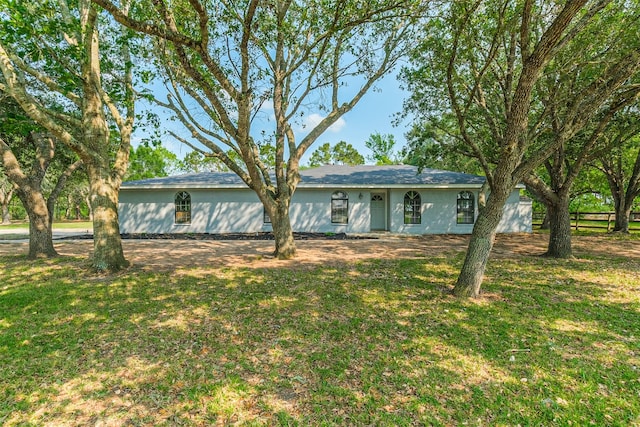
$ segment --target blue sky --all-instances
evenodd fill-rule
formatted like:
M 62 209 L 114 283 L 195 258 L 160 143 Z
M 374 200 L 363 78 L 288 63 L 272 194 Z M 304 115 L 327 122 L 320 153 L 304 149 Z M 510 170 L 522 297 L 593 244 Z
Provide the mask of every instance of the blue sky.
M 400 89 L 400 84 L 394 75 L 389 75 L 376 85 L 376 90 L 369 91 L 351 112 L 344 115 L 339 122 L 320 137 L 306 155 L 305 160 L 319 146 L 327 142 L 334 144 L 343 140 L 353 145 L 365 158 L 372 153 L 365 146 L 365 142 L 372 133 L 390 134 L 394 135 L 396 143 L 395 150 L 399 151 L 405 144 L 406 122 L 398 126 L 393 126 L 394 116 L 402 111 L 402 105 L 407 94 Z
M 343 140 L 351 144 L 366 158 L 372 153 L 365 146 L 365 142 L 372 133 L 393 134 L 396 142 L 395 151 L 399 151 L 404 146 L 406 141 L 404 135 L 406 131 L 407 122 L 397 127 L 393 126 L 394 116 L 401 112 L 404 99 L 407 94 L 400 89 L 400 84 L 395 75 L 390 74 L 376 84 L 374 89 L 369 91 L 351 111 L 343 116 L 338 122 L 318 138 L 302 159 L 302 164 L 307 164 L 311 153 L 319 146 L 327 142 L 333 145 Z M 162 139 L 162 145 L 174 152 L 181 158 L 190 151 L 190 147 L 183 145 L 168 135 Z M 168 114 L 158 111 L 162 119 L 163 124 L 169 126 L 180 134 L 185 135 L 180 130 L 184 129 L 176 122 L 170 122 Z M 321 119 L 320 112 L 313 113 L 311 109 L 306 118 L 307 127 L 315 121 Z M 306 131 L 299 126 L 296 133 L 298 141 L 304 136 Z M 134 146 L 145 134 L 137 134 L 134 138 Z M 266 123 L 265 127 L 272 128 L 273 124 Z

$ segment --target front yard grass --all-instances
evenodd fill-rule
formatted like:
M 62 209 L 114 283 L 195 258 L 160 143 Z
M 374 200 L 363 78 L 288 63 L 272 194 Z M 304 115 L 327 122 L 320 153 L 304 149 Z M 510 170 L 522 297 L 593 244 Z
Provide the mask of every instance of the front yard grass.
M 85 260 L 70 258 L 29 262 L 23 257 L 0 257 L 0 424 L 8 425 L 395 425 L 640 425 L 640 260 L 611 255 L 567 260 L 552 260 L 532 256 L 492 260 L 483 287 L 485 294 L 479 300 L 458 300 L 442 291 L 452 285 L 463 258 L 463 253 L 450 257 L 375 261 L 313 269 L 192 268 L 161 274 L 132 269 L 112 277 L 87 274 Z

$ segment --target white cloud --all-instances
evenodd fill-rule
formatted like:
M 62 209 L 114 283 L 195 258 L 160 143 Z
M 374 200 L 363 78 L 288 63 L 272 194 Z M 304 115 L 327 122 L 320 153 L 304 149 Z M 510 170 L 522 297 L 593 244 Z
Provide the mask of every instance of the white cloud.
M 316 113 L 312 113 L 306 117 L 305 124 L 305 128 L 312 129 L 320 123 L 324 118 L 324 117 Z M 336 133 L 340 132 L 346 125 L 346 122 L 341 116 L 333 125 L 328 128 L 328 132 Z

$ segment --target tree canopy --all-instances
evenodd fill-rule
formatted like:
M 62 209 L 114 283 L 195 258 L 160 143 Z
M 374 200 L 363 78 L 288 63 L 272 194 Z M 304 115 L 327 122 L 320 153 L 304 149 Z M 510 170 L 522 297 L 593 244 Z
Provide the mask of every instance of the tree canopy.
M 365 160 L 363 156 L 359 153 L 355 147 L 345 141 L 340 141 L 332 147 L 330 143 L 325 143 L 319 146 L 312 154 L 309 161 L 309 166 L 314 167 L 333 164 L 336 165 L 359 165 L 364 164 Z
M 112 14 L 117 21 L 136 31 L 150 36 L 155 46 L 157 65 L 163 72 L 169 95 L 158 102 L 171 111 L 187 132 L 171 132 L 174 137 L 193 148 L 218 158 L 256 192 L 273 222 L 277 257 L 288 258 L 295 255 L 295 248 L 288 212 L 291 197 L 299 181 L 299 163 L 302 156 L 323 132 L 354 107 L 379 79 L 388 73 L 405 53 L 414 36 L 416 17 L 424 2 L 403 0 L 385 1 L 297 1 L 275 2 L 260 0 L 226 1 L 207 3 L 195 0 L 173 8 L 162 2 L 142 1 L 135 4 L 128 15 L 119 4 L 107 0 L 93 0 Z M 260 146 L 266 144 L 274 146 L 274 176 L 260 156 Z M 322 112 L 322 120 L 313 126 L 305 122 L 306 115 Z M 260 129 L 256 124 L 256 119 L 266 117 L 269 125 Z
M 504 1 L 477 0 L 473 2 L 453 1 L 442 6 L 442 13 L 430 21 L 411 62 L 414 66 L 405 70 L 404 77 L 412 94 L 405 107 L 417 120 L 417 126 L 428 134 L 424 140 L 445 144 L 447 148 L 476 158 L 486 177 L 490 193 L 476 221 L 469 249 L 454 292 L 460 295 L 478 295 L 484 272 L 505 201 L 514 187 L 533 171 L 563 144 L 572 139 L 599 117 L 632 100 L 638 86 L 629 85 L 629 78 L 637 73 L 640 62 L 637 32 L 638 2 L 582 0 L 559 2 L 542 0 Z M 570 91 L 557 90 L 566 83 Z
M 127 167 L 135 114 L 134 103 L 136 96 L 133 86 L 133 64 L 132 50 L 135 44 L 131 34 L 106 16 L 97 6 L 87 0 L 77 2 L 69 0 L 22 1 L 0 0 L 0 67 L 5 80 L 0 88 L 12 96 L 31 119 L 47 130 L 58 141 L 72 148 L 83 162 L 90 180 L 90 200 L 93 213 L 94 244 L 93 267 L 100 270 L 117 270 L 127 265 L 121 245 L 117 211 L 118 191 Z M 123 1 L 124 11 L 128 10 L 129 4 Z

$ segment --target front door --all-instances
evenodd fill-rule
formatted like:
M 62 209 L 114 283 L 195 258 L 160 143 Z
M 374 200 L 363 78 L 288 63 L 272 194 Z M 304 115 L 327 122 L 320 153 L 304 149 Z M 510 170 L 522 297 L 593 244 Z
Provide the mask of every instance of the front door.
M 371 193 L 371 199 L 370 208 L 371 224 L 370 226 L 371 230 L 386 230 L 386 193 Z

